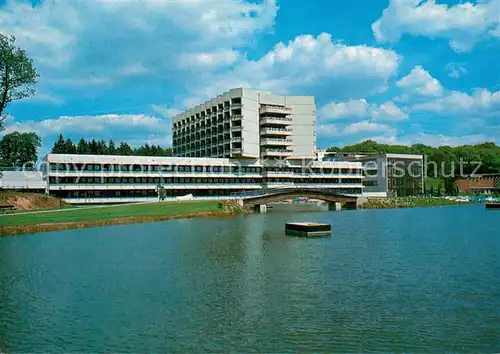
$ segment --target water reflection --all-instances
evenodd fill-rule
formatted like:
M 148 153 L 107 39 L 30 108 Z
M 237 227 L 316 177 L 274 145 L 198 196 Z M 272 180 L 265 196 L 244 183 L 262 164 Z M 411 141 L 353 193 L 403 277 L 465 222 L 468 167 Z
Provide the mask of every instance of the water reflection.
M 490 352 L 499 350 L 500 285 L 500 218 L 476 206 L 426 209 L 330 212 L 295 212 L 273 209 L 269 214 L 226 218 L 195 219 L 60 232 L 0 239 L 0 347 L 9 352 L 40 351 L 114 351 L 118 352 L 213 351 L 382 351 L 447 351 Z M 285 236 L 284 223 L 289 220 L 328 222 L 333 226 L 333 237 L 314 240 Z

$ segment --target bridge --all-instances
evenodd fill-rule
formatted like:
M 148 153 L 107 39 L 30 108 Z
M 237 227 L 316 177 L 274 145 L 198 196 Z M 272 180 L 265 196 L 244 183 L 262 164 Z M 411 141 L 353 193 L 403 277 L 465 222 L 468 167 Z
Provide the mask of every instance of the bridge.
M 257 211 L 265 212 L 266 208 L 266 204 L 296 198 L 304 197 L 321 200 L 329 203 L 329 208 L 332 210 L 339 210 L 339 205 L 342 204 L 346 205 L 350 209 L 356 209 L 358 198 L 357 196 L 348 195 L 340 193 L 336 190 L 328 189 L 315 189 L 293 188 L 281 188 L 277 189 L 264 189 L 233 193 L 232 196 L 240 200 L 242 205 L 246 207 L 253 208 Z

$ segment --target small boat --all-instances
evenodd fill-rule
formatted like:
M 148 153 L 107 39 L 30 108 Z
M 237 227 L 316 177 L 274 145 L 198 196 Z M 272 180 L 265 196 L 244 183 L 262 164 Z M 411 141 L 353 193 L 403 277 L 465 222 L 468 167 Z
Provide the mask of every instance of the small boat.
M 500 209 L 500 203 L 487 203 L 485 204 L 486 208 L 487 209 Z

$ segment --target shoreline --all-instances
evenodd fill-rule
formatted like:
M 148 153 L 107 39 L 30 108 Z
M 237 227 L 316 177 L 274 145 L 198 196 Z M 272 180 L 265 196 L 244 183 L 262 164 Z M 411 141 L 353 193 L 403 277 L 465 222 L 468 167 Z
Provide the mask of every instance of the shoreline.
M 47 232 L 89 228 L 122 225 L 158 222 L 180 219 L 189 219 L 201 217 L 225 217 L 230 216 L 245 215 L 245 213 L 233 211 L 220 211 L 216 212 L 203 212 L 183 214 L 178 214 L 158 216 L 132 217 L 117 218 L 111 219 L 76 222 L 47 223 L 43 224 L 33 224 L 14 226 L 0 226 L 0 237 L 6 237 Z
M 382 198 L 370 197 L 358 208 L 362 210 L 387 209 L 404 209 L 409 208 L 434 207 L 464 205 L 470 205 L 470 202 L 465 203 L 443 198 L 415 197 L 386 197 Z

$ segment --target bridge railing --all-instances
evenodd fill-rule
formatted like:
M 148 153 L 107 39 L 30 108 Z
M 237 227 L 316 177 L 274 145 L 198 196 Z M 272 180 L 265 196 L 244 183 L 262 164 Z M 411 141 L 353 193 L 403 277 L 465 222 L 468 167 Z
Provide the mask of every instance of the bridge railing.
M 306 191 L 314 193 L 330 195 L 348 195 L 341 191 L 333 189 L 324 189 L 288 188 L 269 188 L 267 189 L 261 189 L 248 191 L 236 192 L 231 193 L 231 196 L 237 198 L 246 198 L 263 196 L 277 194 L 282 194 L 290 192 L 299 191 Z

